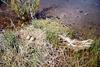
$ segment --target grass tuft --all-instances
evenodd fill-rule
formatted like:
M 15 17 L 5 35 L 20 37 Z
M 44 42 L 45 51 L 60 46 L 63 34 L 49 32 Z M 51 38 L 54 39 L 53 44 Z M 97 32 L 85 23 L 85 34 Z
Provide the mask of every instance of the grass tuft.
M 74 32 L 70 29 L 72 28 L 66 27 L 56 21 L 48 20 L 34 20 L 33 19 L 32 24 L 35 28 L 39 28 L 45 31 L 46 31 L 47 38 L 51 44 L 52 43 L 54 46 L 58 46 L 59 42 L 59 40 L 58 35 L 63 34 L 61 35 L 66 35 L 70 37 L 72 37 L 73 33 Z

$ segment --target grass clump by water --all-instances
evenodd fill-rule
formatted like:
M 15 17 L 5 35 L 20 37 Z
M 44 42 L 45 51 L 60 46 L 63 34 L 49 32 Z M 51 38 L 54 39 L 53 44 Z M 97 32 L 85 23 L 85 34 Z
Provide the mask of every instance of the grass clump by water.
M 31 11 L 33 14 L 38 10 L 39 6 L 40 0 L 2 0 L 3 2 L 8 4 L 8 5 L 11 9 L 12 10 L 16 12 L 18 16 L 19 15 L 24 15 L 26 12 L 26 14 L 30 14 Z
M 59 34 L 64 35 L 62 34 L 69 36 L 69 37 L 73 37 L 74 33 L 73 35 L 74 32 L 71 28 L 63 26 L 63 25 L 53 20 L 34 20 L 33 19 L 32 24 L 35 28 L 43 29 L 42 30 L 46 31 L 46 35 L 48 40 L 49 40 L 49 42 L 53 44 L 53 46 L 59 47 L 60 46 L 59 43 L 59 39 L 58 35 L 61 35 Z M 83 50 L 81 50 L 74 54 L 74 53 L 67 49 L 67 50 L 65 48 L 65 51 L 67 51 L 69 52 L 66 52 L 70 54 L 69 58 L 70 57 L 75 59 L 70 59 L 71 61 L 71 63 L 75 63 L 75 66 L 79 67 L 80 66 L 85 67 L 83 66 L 90 67 L 94 67 L 99 65 L 100 63 L 98 62 L 100 58 L 99 56 L 100 52 L 99 53 L 100 47 L 99 48 L 100 44 L 100 39 L 95 39 L 96 37 L 93 38 L 94 42 L 89 49 Z M 93 36 L 92 34 L 91 36 Z M 65 65 L 64 63 L 63 65 Z M 71 65 L 70 63 L 69 65 Z M 89 39 L 89 36 L 88 37 Z M 76 61 L 73 61 L 74 60 Z
M 79 50 L 81 51 L 76 52 L 64 46 L 63 48 L 63 44 L 59 44 L 60 41 L 58 35 L 66 35 L 70 37 L 73 37 L 73 32 L 74 32 L 71 28 L 64 26 L 56 21 L 54 20 L 44 20 L 40 19 L 42 20 L 33 20 L 31 25 L 20 30 L 16 32 L 14 31 L 5 31 L 4 36 L 2 38 L 5 40 L 1 40 L 4 42 L 2 48 L 3 48 L 2 51 L 0 46 L 0 63 L 1 61 L 3 66 L 4 65 L 6 67 L 36 67 L 40 66 L 45 65 L 45 64 L 54 66 L 59 67 L 63 67 L 67 66 L 69 67 L 73 66 L 80 67 L 99 67 L 100 63 L 99 64 L 100 56 L 99 58 L 100 52 L 100 47 L 99 49 L 100 43 L 100 39 L 94 39 L 94 42 L 89 49 L 83 50 Z M 59 47 L 57 50 L 54 48 Z M 47 63 L 50 61 L 52 63 Z M 1 47 L 1 42 L 0 45 Z M 53 45 L 54 47 L 51 46 Z M 51 66 L 46 66 L 49 67 Z M 65 45 L 67 45 L 66 43 Z
M 73 33 L 74 32 L 70 29 L 72 28 L 66 27 L 56 21 L 52 20 L 34 20 L 33 19 L 32 24 L 35 28 L 39 28 L 45 31 L 46 31 L 47 38 L 51 44 L 52 43 L 54 46 L 58 46 L 59 44 L 59 40 L 58 35 L 62 34 L 63 35 L 69 35 L 67 36 L 72 37 Z

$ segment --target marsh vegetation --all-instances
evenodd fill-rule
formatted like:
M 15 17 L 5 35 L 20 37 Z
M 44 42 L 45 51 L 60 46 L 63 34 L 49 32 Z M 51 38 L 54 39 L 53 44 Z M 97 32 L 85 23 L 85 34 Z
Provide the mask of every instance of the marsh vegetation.
M 100 37 L 93 35 L 94 30 L 93 30 L 83 31 L 82 32 L 79 30 L 76 31 L 73 27 L 69 26 L 66 25 L 61 22 L 64 22 L 59 19 L 59 17 L 51 16 L 45 15 L 45 13 L 41 14 L 42 11 L 40 11 L 39 15 L 37 15 L 40 3 L 39 4 L 40 0 L 0 0 L 4 4 L 0 4 L 0 67 L 99 67 L 100 65 L 100 56 L 99 58 L 100 52 Z M 89 47 L 87 48 L 81 49 L 79 48 L 84 48 L 80 46 L 87 45 L 88 43 Z M 2 9 L 2 6 L 5 5 L 5 9 Z M 64 39 L 61 37 L 62 35 L 64 38 Z M 74 46 L 76 47 L 74 49 L 73 45 Z M 45 18 L 44 19 L 44 14 L 45 16 Z M 71 46 L 72 44 L 73 46 Z

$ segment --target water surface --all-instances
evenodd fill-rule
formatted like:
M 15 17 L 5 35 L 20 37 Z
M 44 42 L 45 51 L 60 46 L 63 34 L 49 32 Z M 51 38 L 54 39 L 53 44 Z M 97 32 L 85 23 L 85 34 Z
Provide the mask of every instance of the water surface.
M 50 13 L 50 15 L 56 16 L 60 17 L 64 24 L 68 25 L 72 25 L 72 26 L 77 29 L 81 28 L 79 29 L 86 28 L 91 26 L 93 26 L 91 27 L 96 29 L 96 34 L 100 34 L 99 30 L 100 32 L 100 0 L 41 0 L 41 4 L 40 9 L 41 9 L 53 6 L 57 6 L 57 8 L 52 10 Z

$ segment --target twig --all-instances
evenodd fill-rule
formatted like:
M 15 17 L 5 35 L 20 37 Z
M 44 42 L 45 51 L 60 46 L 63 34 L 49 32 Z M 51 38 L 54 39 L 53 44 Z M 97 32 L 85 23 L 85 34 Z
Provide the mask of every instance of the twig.
M 13 19 L 10 19 L 11 23 L 11 26 L 14 27 L 15 31 L 16 30 L 15 26 L 12 20 Z
M 6 1 L 2 0 L 1 1 L 7 5 L 8 6 L 9 6 Z

